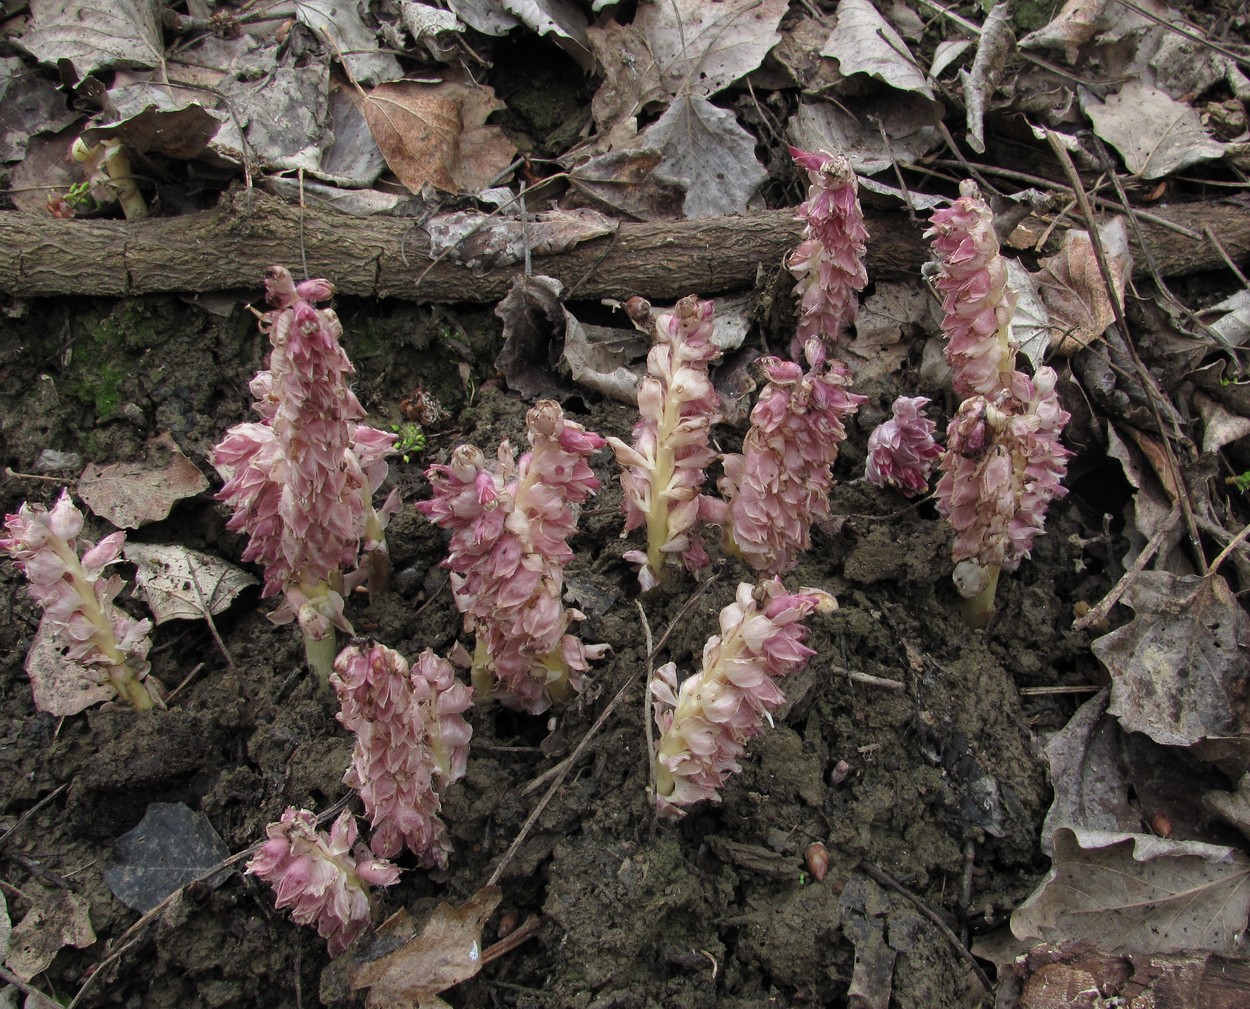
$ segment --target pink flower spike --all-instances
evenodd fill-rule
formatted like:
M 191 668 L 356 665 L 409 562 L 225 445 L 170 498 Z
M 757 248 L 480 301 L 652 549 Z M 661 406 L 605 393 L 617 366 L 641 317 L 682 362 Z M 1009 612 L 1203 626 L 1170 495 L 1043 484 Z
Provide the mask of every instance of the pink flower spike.
M 113 604 L 123 585 L 120 576 L 103 577 L 105 568 L 119 559 L 125 536 L 121 531 L 106 536 L 94 545 L 87 543 L 80 559 L 78 539 L 85 520 L 64 490 L 51 510 L 24 502 L 17 513 L 5 516 L 6 538 L 0 538 L 0 546 L 26 575 L 30 592 L 61 639 L 69 645 L 66 656 L 97 671 L 102 683 L 112 687 L 119 697 L 140 711 L 164 706 L 154 680 L 148 681 L 151 621 L 134 619 Z
M 774 710 L 785 700 L 774 680 L 802 669 L 813 652 L 802 644 L 808 632 L 802 621 L 814 612 L 830 612 L 838 606 L 832 596 L 818 589 L 803 589 L 789 595 L 776 578 L 755 586 L 741 582 L 734 603 L 720 611 L 720 634 L 711 638 L 704 649 L 702 670 L 677 686 L 675 666 L 671 663 L 657 669 L 651 687 L 654 715 L 660 734 L 655 760 L 656 802 L 660 816 L 683 817 L 686 807 L 703 800 L 719 801 L 718 789 L 739 767 L 737 760 L 750 738 L 763 732 Z
M 646 551 L 626 553 L 626 559 L 640 564 L 639 581 L 644 592 L 663 582 L 666 555 L 677 554 L 688 571 L 697 570 L 710 562 L 697 536 L 700 514 L 700 492 L 706 478 L 706 468 L 716 456 L 709 443 L 710 427 L 720 419 L 720 400 L 708 376 L 708 365 L 721 354 L 712 340 L 714 304 L 691 295 L 681 300 L 671 313 L 653 314 L 646 300 L 633 298 L 626 307 L 639 330 L 650 333 L 653 343 L 647 359 L 647 372 L 638 389 L 640 419 L 633 429 L 633 446 L 613 436 L 607 439 L 622 470 L 621 478 L 626 516 L 624 533 L 643 526 L 647 532 Z
M 948 447 L 939 464 L 942 474 L 935 491 L 939 511 L 949 520 L 956 533 L 951 555 L 955 563 L 954 580 L 961 595 L 969 600 L 968 621 L 974 625 L 984 625 L 992 609 L 999 571 L 1014 571 L 1030 552 L 1034 539 L 1042 532 L 1048 504 L 1068 493 L 1061 483 L 1070 453 L 1058 440 L 1070 415 L 1062 409 L 1055 391 L 1057 376 L 1052 368 L 1042 367 L 1032 381 L 1021 372 L 1010 373 L 1005 386 L 992 399 L 978 395 L 965 400 L 948 426 Z
M 1017 296 L 1007 285 L 1007 263 L 1000 254 L 991 211 L 975 183 L 967 179 L 960 186 L 961 196 L 948 208 L 935 210 L 925 237 L 929 237 L 940 268 L 934 285 L 942 301 L 946 359 L 953 371 L 953 383 L 956 394 L 965 398 L 977 394 L 993 398 L 1014 368 L 1015 348 L 1010 341 L 1010 324 Z
M 557 402 L 541 400 L 526 416 L 531 450 L 515 461 L 511 446 L 504 441 L 492 466 L 478 447 L 463 445 L 453 450 L 450 464 L 433 466 L 427 471 L 434 497 L 415 506 L 429 519 L 452 533 L 446 565 L 452 571 L 453 595 L 469 629 L 479 640 L 473 663 L 473 682 L 479 697 L 497 696 L 501 703 L 537 714 L 581 690 L 581 675 L 602 649 L 583 644 L 566 631 L 582 614 L 563 606 L 563 568 L 574 556 L 568 542 L 576 530 L 578 508 L 600 487 L 587 460 L 605 444 L 601 437 L 566 419 Z
M 893 402 L 893 418 L 876 427 L 869 437 L 865 479 L 879 487 L 893 487 L 909 498 L 927 492 L 930 475 L 943 451 L 934 441 L 935 422 L 923 415 L 923 409 L 929 401 L 926 397 L 900 397 Z
M 770 357 L 759 362 L 768 382 L 751 414 L 751 427 L 745 439 L 742 453 L 724 456 L 724 476 L 717 485 L 726 498 L 733 545 L 753 569 L 775 577 L 797 565 L 800 554 L 809 548 L 811 523 L 829 514 L 828 496 L 832 482 L 832 468 L 846 434 L 845 423 L 867 399 L 849 391 L 850 377 L 844 366 L 825 362 L 823 345 L 813 339 L 807 346 L 810 368 L 805 372 L 799 364 Z
M 380 591 L 386 567 L 385 523 L 399 502 L 389 500 L 380 513 L 373 508 L 373 496 L 385 478 L 395 436 L 361 424 L 365 412 L 347 383 L 354 370 L 338 341 L 343 331 L 333 310 L 315 307 L 333 294 L 333 286 L 320 278 L 296 284 L 284 266 L 272 266 L 265 272 L 266 297 L 275 308 L 261 317 L 260 326 L 272 343 L 268 370 L 257 374 L 251 385 L 260 422 L 237 424 L 215 448 L 212 461 L 225 482 L 217 497 L 235 508 L 227 528 L 250 536 L 243 558 L 264 566 L 264 596 L 285 594 L 285 602 L 273 615 L 277 622 L 299 619 L 310 663 L 326 682 L 334 656 L 334 627 L 351 632 L 343 612 L 343 593 L 374 575 L 370 587 Z M 356 569 L 344 583 L 343 568 Z
M 841 155 L 805 152 L 791 146 L 790 153 L 796 164 L 807 171 L 809 180 L 808 198 L 798 209 L 798 216 L 806 225 L 804 237 L 786 262 L 797 281 L 795 291 L 800 319 L 790 347 L 790 358 L 799 360 L 808 341 L 816 338 L 828 347 L 843 339 L 858 313 L 858 293 L 866 287 L 868 279 L 864 262 L 868 235 L 859 199 L 857 178 L 847 158 Z
M 267 825 L 267 839 L 245 870 L 270 884 L 277 893 L 276 908 L 291 907 L 291 916 L 298 924 L 315 925 L 326 942 L 330 957 L 337 957 L 368 927 L 371 916 L 370 886 L 391 886 L 398 880 L 399 868 L 376 857 L 365 844 L 356 844 L 357 832 L 354 816 L 344 809 L 328 834 L 317 830 L 315 814 L 289 807 L 278 822 Z
M 338 720 L 357 736 L 352 763 L 343 781 L 360 792 L 367 816 L 373 825 L 372 846 L 375 855 L 392 858 L 407 847 L 425 868 L 445 868 L 451 844 L 439 815 L 442 789 L 464 775 L 472 729 L 461 715 L 471 704 L 472 690 L 458 681 L 450 665 L 426 649 L 413 669 L 400 654 L 378 643 L 366 648 L 351 644 L 338 655 L 331 681 L 341 704 Z

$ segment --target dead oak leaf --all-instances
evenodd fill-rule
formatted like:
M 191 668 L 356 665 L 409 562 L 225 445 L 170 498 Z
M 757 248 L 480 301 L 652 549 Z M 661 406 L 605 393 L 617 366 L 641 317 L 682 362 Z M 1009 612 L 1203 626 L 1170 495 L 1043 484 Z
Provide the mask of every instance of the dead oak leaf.
M 516 151 L 499 128 L 484 124 L 489 114 L 502 106 L 491 89 L 447 81 L 432 84 L 413 81 L 384 83 L 360 95 L 360 109 L 387 164 L 404 186 L 417 195 L 427 184 L 446 192 L 476 191 L 506 169 Z
M 398 911 L 377 929 L 373 947 L 390 950 L 370 959 L 356 960 L 345 967 L 351 989 L 369 988 L 366 1009 L 445 1009 L 446 1004 L 438 994 L 477 974 L 482 965 L 481 931 L 486 921 L 501 901 L 502 894 L 498 887 L 488 886 L 482 888 L 456 909 L 441 902 L 419 933 L 407 910 Z M 370 956 L 367 949 L 361 957 Z

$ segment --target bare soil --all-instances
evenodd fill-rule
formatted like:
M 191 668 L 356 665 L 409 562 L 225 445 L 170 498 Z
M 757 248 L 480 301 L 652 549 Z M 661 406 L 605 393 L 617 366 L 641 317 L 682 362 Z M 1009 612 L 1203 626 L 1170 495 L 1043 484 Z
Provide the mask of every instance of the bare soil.
M 1089 684 L 1095 677 L 1086 636 L 1069 632 L 1074 603 L 1098 600 L 1110 585 L 1103 514 L 1119 515 L 1122 498 L 1100 457 L 1080 454 L 1032 559 L 1000 586 L 997 617 L 984 633 L 964 627 L 951 581 L 947 531 L 929 502 L 913 503 L 860 482 L 866 438 L 898 392 L 930 394 L 943 427 L 950 407 L 918 378 L 919 341 L 903 372 L 868 393 L 837 466 L 833 524 L 816 531 L 814 547 L 790 582 L 825 587 L 839 598 L 839 612 L 812 620 L 810 668 L 783 685 L 790 702 L 774 729 L 755 742 L 719 806 L 703 806 L 677 824 L 655 823 L 648 800 L 642 676 L 547 807 L 502 877 L 503 903 L 484 937 L 493 942 L 501 920 L 540 916 L 536 935 L 446 996 L 455 1007 L 844 1006 L 857 954 L 885 945 L 895 953 L 892 1006 L 922 1009 L 969 1006 L 973 975 L 936 917 L 961 939 L 998 929 L 1047 868 L 1037 837 L 1050 798 L 1036 733 L 1067 721 L 1074 697 L 1022 695 L 1021 688 Z M 9 564 L 0 568 L 0 877 L 13 922 L 67 890 L 86 900 L 97 942 L 62 950 L 35 986 L 83 1006 L 313 1006 L 328 959 L 321 939 L 273 910 L 271 892 L 240 872 L 185 894 L 106 963 L 138 916 L 113 897 L 102 877 L 116 838 L 136 825 L 151 801 L 179 801 L 204 812 L 232 852 L 253 846 L 288 804 L 324 811 L 341 798 L 351 742 L 305 672 L 297 633 L 265 619 L 272 604 L 250 589 L 218 622 L 233 670 L 202 624 L 174 622 L 156 629 L 153 672 L 177 691 L 168 710 L 141 716 L 104 708 L 59 721 L 35 710 L 22 663 L 39 615 Z M 78 471 L 27 478 L 44 448 L 103 463 L 139 456 L 146 438 L 165 430 L 208 475 L 207 452 L 228 426 L 250 416 L 246 385 L 268 348 L 241 302 L 252 293 L 195 305 L 175 298 L 27 301 L 22 317 L 0 320 L 0 446 L 12 473 L 0 485 L 7 512 L 27 498 L 49 502 Z M 568 587 L 587 617 L 580 634 L 612 646 L 574 705 L 547 718 L 476 706 L 469 773 L 445 798 L 455 850 L 445 877 L 411 869 L 381 899 L 384 914 L 405 906 L 420 920 L 440 899 L 459 904 L 483 884 L 543 792 L 526 787 L 566 757 L 616 691 L 647 662 L 636 580 L 623 554 L 618 476 L 606 452 L 595 464 L 604 488 L 584 513 Z M 464 439 L 492 451 L 503 436 L 522 444 L 525 403 L 492 376 L 500 323 L 483 309 L 432 309 L 339 299 L 346 346 L 358 369 L 358 393 L 380 427 L 399 420 L 398 402 L 418 385 L 431 389 L 451 412 L 424 452 L 391 470 L 409 503 L 429 493 L 422 470 Z M 355 627 L 413 657 L 427 645 L 445 654 L 461 630 L 441 562 L 444 537 L 409 506 L 390 526 L 396 590 L 386 599 L 349 601 Z M 663 655 L 690 672 L 746 568 L 722 559 L 700 586 L 688 578 L 642 606 L 656 638 L 673 624 Z M 133 532 L 135 540 L 179 543 L 236 561 L 243 543 L 225 530 L 226 510 L 207 495 L 180 503 L 167 521 Z M 565 410 L 592 430 L 629 438 L 631 411 L 586 393 L 567 400 Z M 813 840 L 826 843 L 831 862 L 822 882 L 807 870 L 803 852 Z M 720 430 L 721 447 L 732 451 L 742 431 Z M 66 789 L 27 818 L 22 816 L 60 785 Z M 469 363 L 475 380 L 462 384 L 458 364 Z

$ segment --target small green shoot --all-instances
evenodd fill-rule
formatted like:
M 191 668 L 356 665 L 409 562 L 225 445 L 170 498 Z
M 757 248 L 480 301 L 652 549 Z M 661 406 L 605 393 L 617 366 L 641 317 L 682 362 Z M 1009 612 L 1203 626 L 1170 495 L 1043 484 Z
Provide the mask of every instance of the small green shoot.
M 404 422 L 391 425 L 391 430 L 397 435 L 394 448 L 400 453 L 400 457 L 405 464 L 409 463 L 411 456 L 423 451 L 426 446 L 426 438 L 420 425 L 414 422 Z
M 1250 469 L 1239 474 L 1227 477 L 1225 482 L 1236 489 L 1240 493 L 1244 494 L 1250 491 Z

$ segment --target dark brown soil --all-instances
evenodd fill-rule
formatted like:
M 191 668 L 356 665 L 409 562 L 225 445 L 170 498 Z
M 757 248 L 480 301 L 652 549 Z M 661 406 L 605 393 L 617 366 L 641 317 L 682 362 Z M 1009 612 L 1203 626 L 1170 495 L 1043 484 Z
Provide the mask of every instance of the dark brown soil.
M 1021 688 L 1090 682 L 1088 638 L 1068 632 L 1076 602 L 1098 600 L 1108 587 L 1101 513 L 1120 514 L 1095 458 L 1073 460 L 1073 493 L 1057 505 L 1033 558 L 1000 586 L 998 616 L 985 633 L 965 628 L 950 580 L 947 533 L 932 507 L 859 483 L 867 434 L 898 392 L 930 394 L 944 427 L 943 399 L 909 368 L 870 394 L 838 462 L 833 525 L 817 530 L 813 550 L 788 583 L 821 586 L 838 596 L 840 611 L 811 620 L 816 659 L 784 688 L 790 701 L 775 729 L 754 742 L 719 806 L 702 807 L 677 824 L 655 822 L 648 802 L 642 677 L 558 791 L 502 877 L 503 902 L 484 939 L 494 941 L 500 914 L 542 916 L 537 935 L 446 996 L 453 1006 L 702 1007 L 844 1005 L 857 953 L 881 935 L 896 954 L 892 1006 L 922 1009 L 969 1006 L 971 971 L 950 940 L 915 905 L 860 866 L 866 861 L 896 880 L 960 937 L 995 930 L 1046 869 L 1037 841 L 1049 794 L 1034 730 L 1064 724 L 1074 701 L 1022 698 Z M 153 672 L 177 690 L 168 710 L 139 717 L 125 710 L 97 710 L 59 721 L 35 710 L 22 664 L 38 615 L 9 564 L 0 570 L 7 605 L 0 615 L 0 878 L 13 923 L 66 890 L 85 901 L 98 941 L 81 949 L 66 947 L 33 985 L 65 1001 L 86 986 L 80 1006 L 314 1006 L 327 956 L 319 937 L 274 910 L 271 892 L 235 870 L 216 889 L 184 894 L 101 970 L 136 917 L 102 882 L 115 838 L 134 827 L 151 801 L 179 801 L 204 812 L 232 852 L 249 848 L 289 804 L 323 811 L 341 798 L 351 742 L 305 672 L 296 632 L 266 620 L 271 604 L 249 589 L 217 622 L 235 669 L 231 669 L 204 625 L 177 621 L 157 628 Z M 166 298 L 125 302 L 26 302 L 22 317 L 0 320 L 0 431 L 5 465 L 28 474 L 45 448 L 105 463 L 137 456 L 147 437 L 166 430 L 208 475 L 207 452 L 228 426 L 250 417 L 246 384 L 267 349 L 249 313 Z M 412 657 L 427 645 L 445 654 L 461 629 L 442 569 L 443 536 L 410 507 L 428 491 L 421 471 L 464 439 L 492 451 L 502 436 L 522 443 L 525 402 L 492 379 L 499 324 L 486 310 L 462 311 L 339 303 L 362 400 L 382 427 L 399 420 L 398 401 L 421 384 L 440 396 L 453 418 L 421 454 L 391 470 L 409 505 L 390 527 L 396 592 L 382 600 L 349 602 L 354 626 Z M 381 898 L 385 914 L 405 906 L 420 920 L 440 899 L 459 904 L 483 884 L 543 793 L 526 786 L 563 759 L 646 655 L 635 577 L 622 555 L 619 485 L 606 452 L 596 462 L 605 487 L 584 515 L 568 582 L 587 618 L 581 636 L 613 646 L 576 703 L 548 719 L 478 706 L 468 775 L 445 798 L 455 850 L 445 877 L 412 869 Z M 170 519 L 132 534 L 141 541 L 176 542 L 237 561 L 242 541 L 225 531 L 226 512 L 207 495 L 179 503 Z M 746 568 L 719 560 L 698 602 L 674 627 L 665 655 L 690 672 Z M 585 393 L 565 408 L 594 431 L 629 438 L 631 412 Z M 642 606 L 657 638 L 699 587 L 690 578 Z M 0 487 L 6 511 L 27 498 L 52 502 L 61 480 L 12 475 Z M 829 846 L 829 874 L 818 883 L 805 868 L 804 849 L 817 839 Z M 897 688 L 851 678 L 852 671 L 895 682 Z M 22 816 L 60 785 L 67 788 L 27 818 Z M 463 361 L 475 375 L 467 391 L 456 368 Z M 742 433 L 722 430 L 726 450 Z

